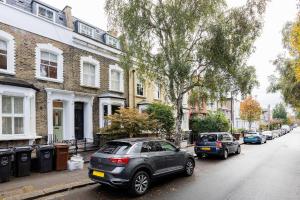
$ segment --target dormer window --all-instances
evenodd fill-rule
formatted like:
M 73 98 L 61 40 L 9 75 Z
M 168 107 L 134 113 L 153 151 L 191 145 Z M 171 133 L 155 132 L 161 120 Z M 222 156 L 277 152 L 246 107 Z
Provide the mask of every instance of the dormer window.
M 38 8 L 38 16 L 39 16 L 48 20 L 53 21 L 54 21 L 54 11 L 51 10 L 43 6 L 39 5 Z
M 93 38 L 94 36 L 94 29 L 91 27 L 82 23 L 79 23 L 80 27 L 79 25 L 79 33 L 87 36 Z
M 114 47 L 119 49 L 120 48 L 119 41 L 118 39 L 110 35 L 106 34 L 105 37 L 105 41 L 107 45 Z

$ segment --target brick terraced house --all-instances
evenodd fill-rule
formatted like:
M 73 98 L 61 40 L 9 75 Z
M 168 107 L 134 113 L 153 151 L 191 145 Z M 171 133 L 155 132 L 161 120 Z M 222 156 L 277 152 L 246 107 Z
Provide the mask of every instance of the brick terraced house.
M 119 41 L 113 35 L 72 16 L 71 8 L 66 6 L 63 10 L 59 10 L 40 1 L 32 0 L 0 0 L 0 147 L 40 143 L 68 140 L 78 140 L 85 139 L 93 142 L 98 129 L 107 123 L 104 118 L 107 115 L 111 114 L 120 107 L 126 106 L 129 92 L 125 72 L 118 65 L 119 56 L 121 52 Z

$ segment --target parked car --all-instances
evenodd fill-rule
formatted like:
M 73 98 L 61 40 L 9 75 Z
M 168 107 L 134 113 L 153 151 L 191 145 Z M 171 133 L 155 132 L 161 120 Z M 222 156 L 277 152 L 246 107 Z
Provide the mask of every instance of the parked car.
M 281 128 L 287 132 L 285 133 L 289 133 L 291 129 L 290 128 L 288 125 L 282 125 L 282 127 Z
M 194 150 L 198 157 L 203 157 L 203 155 L 214 155 L 219 156 L 224 159 L 227 159 L 229 154 L 240 154 L 241 152 L 241 147 L 238 141 L 237 141 L 233 138 L 231 134 L 224 132 L 219 132 L 215 133 L 203 133 L 198 136 L 194 149 Z
M 267 142 L 267 137 L 264 135 L 258 132 L 249 132 L 245 135 L 244 139 L 244 143 L 246 144 L 249 143 L 255 143 L 262 144 Z
M 279 130 L 273 130 L 272 133 L 275 138 L 282 136 L 281 135 L 281 130 L 277 129 Z
M 276 137 L 274 137 L 272 131 L 264 131 L 263 130 L 262 135 L 265 135 L 267 140 L 272 140 Z
M 183 173 L 187 176 L 191 176 L 193 173 L 195 165 L 195 161 L 193 155 L 185 151 L 181 150 L 168 141 L 150 138 L 133 138 L 129 139 L 125 139 L 115 140 L 107 143 L 103 146 L 95 153 L 91 157 L 89 168 L 89 177 L 94 181 L 105 185 L 128 188 L 131 194 L 138 196 L 145 194 L 149 188 L 151 181 L 156 178 L 174 173 Z

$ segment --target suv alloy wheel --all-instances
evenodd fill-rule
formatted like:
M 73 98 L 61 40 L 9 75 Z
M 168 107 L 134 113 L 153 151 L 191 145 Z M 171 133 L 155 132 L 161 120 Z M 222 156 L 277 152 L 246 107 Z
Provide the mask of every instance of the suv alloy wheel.
M 195 168 L 194 162 L 190 159 L 188 159 L 185 166 L 185 175 L 188 176 L 192 176 L 194 171 L 194 166 Z
M 228 157 L 228 150 L 224 150 L 223 158 L 225 161 Z
M 144 171 L 138 171 L 134 176 L 131 182 L 131 184 L 130 193 L 134 195 L 135 196 L 140 196 L 144 194 L 148 191 L 150 184 L 150 178 L 148 174 Z

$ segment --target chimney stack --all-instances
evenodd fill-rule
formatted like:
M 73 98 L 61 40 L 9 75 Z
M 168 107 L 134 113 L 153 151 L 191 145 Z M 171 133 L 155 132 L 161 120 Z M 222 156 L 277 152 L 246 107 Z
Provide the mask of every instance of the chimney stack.
M 118 31 L 114 29 L 112 29 L 108 31 L 109 34 L 117 38 L 118 36 Z
M 73 30 L 74 28 L 73 19 L 72 12 L 72 8 L 70 6 L 66 6 L 63 10 L 64 13 L 66 18 L 66 23 L 67 27 Z

